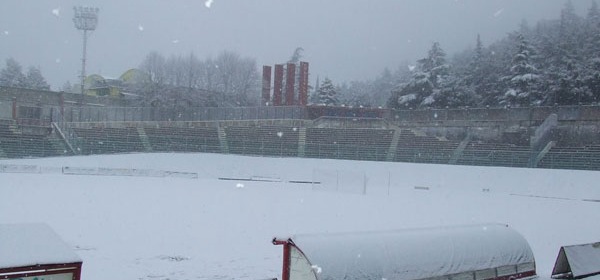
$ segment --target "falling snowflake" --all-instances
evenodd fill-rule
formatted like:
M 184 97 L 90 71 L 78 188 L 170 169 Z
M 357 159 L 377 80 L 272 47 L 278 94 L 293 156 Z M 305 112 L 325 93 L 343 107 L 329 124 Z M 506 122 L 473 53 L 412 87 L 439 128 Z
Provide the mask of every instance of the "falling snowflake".
M 498 17 L 503 13 L 504 9 L 505 8 L 503 8 L 499 10 L 494 13 L 494 17 Z
M 205 5 L 207 8 L 211 8 L 211 6 L 214 1 L 215 0 L 207 0 L 205 1 Z
M 322 272 L 322 268 L 316 265 L 312 265 L 311 267 L 314 272 L 316 272 L 316 274 L 321 274 Z
M 56 58 L 55 61 L 57 63 L 61 63 L 61 59 L 60 58 Z
M 60 15 L 60 8 L 56 8 L 51 11 L 54 16 L 59 17 Z
M 280 139 L 283 135 L 283 132 L 277 132 L 277 135 Z
M 244 188 L 245 187 L 244 184 L 240 183 L 237 183 L 236 186 L 236 188 Z
M 144 27 L 140 24 L 138 26 L 138 30 L 140 31 L 144 31 Z
M 408 67 L 409 71 L 413 71 L 416 67 L 417 66 L 412 65 L 408 65 Z
M 9 35 L 9 31 L 6 30 L 2 33 L 5 35 Z
M 178 41 L 180 40 L 176 39 L 171 41 L 173 42 L 171 43 L 176 44 L 180 42 Z

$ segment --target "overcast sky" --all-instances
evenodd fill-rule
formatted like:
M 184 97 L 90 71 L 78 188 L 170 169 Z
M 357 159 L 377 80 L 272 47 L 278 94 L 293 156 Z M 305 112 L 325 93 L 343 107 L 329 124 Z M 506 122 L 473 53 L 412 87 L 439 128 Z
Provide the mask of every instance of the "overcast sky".
M 354 80 L 374 79 L 385 67 L 394 69 L 404 62 L 411 63 L 424 56 L 434 41 L 439 41 L 449 55 L 472 46 L 478 33 L 486 45 L 516 29 L 523 18 L 532 25 L 540 19 L 557 19 L 566 0 L 213 0 L 210 6 L 205 0 L 4 0 L 0 0 L 0 67 L 4 69 L 6 58 L 15 58 L 26 69 L 29 65 L 38 67 L 55 90 L 66 82 L 77 83 L 81 67 L 82 35 L 73 25 L 73 6 L 81 5 L 99 7 L 99 25 L 88 39 L 88 74 L 95 73 L 108 77 L 118 77 L 128 69 L 137 67 L 149 52 L 155 50 L 164 55 L 193 53 L 200 58 L 217 55 L 224 50 L 234 51 L 243 56 L 255 58 L 259 65 L 270 65 L 287 61 L 297 46 L 305 49 L 303 60 L 310 62 L 311 84 L 317 76 L 327 76 L 337 83 Z M 585 15 L 593 0 L 572 0 L 579 15 Z

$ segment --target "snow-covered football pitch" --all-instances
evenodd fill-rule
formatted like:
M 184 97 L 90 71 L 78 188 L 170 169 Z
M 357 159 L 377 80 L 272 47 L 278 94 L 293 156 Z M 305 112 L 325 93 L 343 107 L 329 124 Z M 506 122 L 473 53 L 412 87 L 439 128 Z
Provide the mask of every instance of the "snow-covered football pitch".
M 2 160 L 0 166 L 0 224 L 43 222 L 49 225 L 83 258 L 82 280 L 114 279 L 118 280 L 257 279 L 281 277 L 282 248 L 271 244 L 272 237 L 302 233 L 353 232 L 437 226 L 494 223 L 509 224 L 527 239 L 535 255 L 538 275 L 549 277 L 560 246 L 600 241 L 600 172 L 394 163 L 287 158 L 273 158 L 210 154 L 128 154 L 122 155 L 87 156 L 36 159 Z

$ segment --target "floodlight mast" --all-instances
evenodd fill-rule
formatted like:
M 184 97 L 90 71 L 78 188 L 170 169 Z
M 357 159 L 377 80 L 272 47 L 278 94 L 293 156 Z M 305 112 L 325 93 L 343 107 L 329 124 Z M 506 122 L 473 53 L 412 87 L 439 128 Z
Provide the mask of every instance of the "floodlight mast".
M 86 74 L 85 70 L 86 66 L 86 59 L 87 43 L 88 31 L 95 31 L 98 21 L 98 8 L 75 6 L 74 9 L 74 16 L 73 21 L 77 29 L 83 31 L 83 47 L 82 58 L 81 83 L 81 93 L 83 97 L 84 91 L 84 87 Z

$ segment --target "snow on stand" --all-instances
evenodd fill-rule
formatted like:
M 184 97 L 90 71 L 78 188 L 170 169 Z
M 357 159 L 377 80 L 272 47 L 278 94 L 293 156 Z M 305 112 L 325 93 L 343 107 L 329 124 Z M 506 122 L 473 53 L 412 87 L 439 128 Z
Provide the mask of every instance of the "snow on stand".
M 69 246 L 46 224 L 6 224 L 0 226 L 0 279 L 8 279 L 31 280 L 39 279 L 46 280 L 80 280 L 82 264 L 81 258 L 75 254 Z
M 507 225 L 501 224 L 487 224 L 481 225 L 429 228 L 377 232 L 297 235 L 290 238 L 273 238 L 273 245 L 283 245 L 283 261 L 282 280 L 377 279 L 394 280 L 398 279 L 407 280 L 425 279 L 446 280 L 475 280 L 484 279 L 509 280 L 528 278 L 536 276 L 534 256 L 527 241 L 518 233 Z

